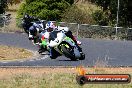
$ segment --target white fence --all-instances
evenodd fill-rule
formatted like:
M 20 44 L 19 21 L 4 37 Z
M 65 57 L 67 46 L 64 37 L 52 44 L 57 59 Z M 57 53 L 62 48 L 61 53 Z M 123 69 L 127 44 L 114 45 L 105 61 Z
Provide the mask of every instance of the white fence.
M 131 40 L 132 34 L 132 28 L 115 27 L 109 26 L 92 25 L 86 24 L 69 23 L 63 22 L 59 22 L 61 25 L 68 26 L 70 29 L 74 34 L 75 35 L 78 37 L 85 38 L 107 38 L 116 39 L 114 38 L 118 39 L 116 38 L 121 39 L 127 39 Z
M 85 24 L 71 23 L 63 22 L 59 22 L 59 24 L 64 26 L 68 26 L 73 33 L 73 34 L 79 38 L 79 37 L 84 38 L 107 38 L 116 39 L 114 38 L 119 39 L 127 39 L 132 40 L 132 28 L 127 28 L 119 27 L 115 28 L 117 27 L 105 26 L 93 25 Z M 0 20 L 0 28 L 1 26 L 3 27 L 9 24 L 10 22 L 10 16 L 8 15 L 6 16 L 1 19 Z M 20 29 L 20 31 L 23 31 L 23 29 Z M 11 28 L 8 28 L 4 30 L 10 29 Z

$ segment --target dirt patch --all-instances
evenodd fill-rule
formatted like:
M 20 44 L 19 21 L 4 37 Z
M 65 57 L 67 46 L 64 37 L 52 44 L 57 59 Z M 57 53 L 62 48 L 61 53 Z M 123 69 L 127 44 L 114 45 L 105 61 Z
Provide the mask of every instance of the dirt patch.
M 20 59 L 31 58 L 33 55 L 33 53 L 25 49 L 19 48 L 8 46 L 0 45 L 0 60 L 2 61 L 6 61 Z

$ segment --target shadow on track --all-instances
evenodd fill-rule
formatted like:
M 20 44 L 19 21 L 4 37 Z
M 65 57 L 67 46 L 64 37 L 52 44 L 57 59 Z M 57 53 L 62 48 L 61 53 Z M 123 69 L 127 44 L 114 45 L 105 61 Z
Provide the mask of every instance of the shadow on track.
M 58 61 L 63 61 L 70 62 L 68 61 L 72 62 L 70 61 L 74 62 L 79 61 L 79 60 L 74 61 L 70 60 L 60 60 Z

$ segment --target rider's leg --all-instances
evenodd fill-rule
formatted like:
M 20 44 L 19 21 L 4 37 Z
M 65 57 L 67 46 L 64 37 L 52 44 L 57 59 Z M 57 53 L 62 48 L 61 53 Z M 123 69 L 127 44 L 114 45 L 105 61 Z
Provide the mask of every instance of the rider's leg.
M 40 33 L 39 36 L 39 42 L 38 40 L 39 44 L 39 48 L 38 52 L 41 53 L 46 51 L 47 50 L 47 46 L 45 37 L 44 37 L 43 33 Z M 44 44 L 43 45 L 43 43 L 44 43 Z
M 30 32 L 29 38 L 31 38 L 32 36 L 33 43 L 36 44 L 38 42 L 38 38 L 40 37 L 38 37 L 36 28 L 33 26 L 32 25 L 29 29 L 29 34 Z M 31 36 L 31 37 L 30 37 L 30 36 Z
M 71 31 L 67 31 L 69 32 L 65 33 L 66 35 L 67 36 L 71 38 L 75 43 L 78 48 L 79 52 L 82 52 L 82 48 L 78 46 L 78 44 L 76 38 L 73 36 Z
M 68 37 L 72 38 L 75 43 L 79 45 L 81 44 L 81 42 L 76 40 L 76 39 L 73 35 L 71 31 L 67 31 L 69 32 L 65 33 Z
M 69 31 L 65 33 L 66 35 L 67 36 L 71 38 L 76 44 L 77 42 L 74 36 L 73 36 L 71 31 Z
M 32 33 L 33 27 L 32 25 L 29 29 L 29 37 L 28 35 L 30 41 L 31 39 L 32 41 L 33 37 Z

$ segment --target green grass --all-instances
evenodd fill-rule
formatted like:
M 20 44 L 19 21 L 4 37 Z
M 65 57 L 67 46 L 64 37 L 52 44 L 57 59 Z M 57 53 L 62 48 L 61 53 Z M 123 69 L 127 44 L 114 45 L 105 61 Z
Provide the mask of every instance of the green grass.
M 40 76 L 36 76 L 36 77 L 31 75 L 31 74 L 24 73 L 22 74 L 14 75 L 11 77 L 7 79 L 1 79 L 0 82 L 0 88 L 132 88 L 132 83 L 126 84 L 86 84 L 82 86 L 78 85 L 76 81 L 76 74 L 66 73 L 56 73 L 44 74 Z

